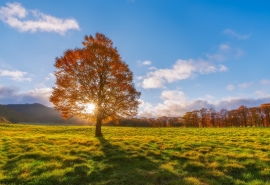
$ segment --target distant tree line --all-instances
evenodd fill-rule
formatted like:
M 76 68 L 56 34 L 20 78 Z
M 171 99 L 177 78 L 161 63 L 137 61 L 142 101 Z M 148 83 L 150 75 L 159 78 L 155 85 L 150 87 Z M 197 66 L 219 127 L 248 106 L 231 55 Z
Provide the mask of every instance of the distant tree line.
M 224 109 L 217 111 L 213 108 L 208 109 L 204 108 L 197 110 L 187 112 L 181 117 L 171 117 L 163 116 L 156 118 L 147 118 L 145 117 L 128 119 L 120 118 L 118 119 L 118 123 L 109 122 L 107 125 L 131 126 L 136 127 L 270 127 L 270 103 L 265 103 L 267 104 L 262 104 L 258 107 L 251 107 L 249 108 L 243 105 L 238 108 L 239 109 L 229 110 Z
M 110 126 L 119 126 L 138 127 L 179 127 L 184 126 L 182 122 L 181 124 L 181 117 L 174 117 L 160 116 L 162 117 L 154 118 L 141 117 L 139 118 L 129 118 L 131 119 L 125 118 L 118 118 L 117 122 L 113 121 L 108 122 L 103 125 Z
M 182 117 L 182 122 L 185 127 L 270 127 L 270 103 L 265 103 L 267 104 L 262 104 L 258 107 L 253 107 L 249 108 L 243 105 L 237 109 L 229 111 L 225 109 L 223 109 L 218 112 L 213 108 L 208 109 L 204 108 L 185 113 Z
M 175 117 L 161 116 L 156 118 L 152 118 L 140 117 L 127 119 L 125 118 L 118 118 L 117 123 L 111 121 L 103 125 L 116 126 L 145 127 L 270 127 L 270 103 L 262 104 L 257 107 L 251 107 L 249 108 L 243 105 L 238 108 L 239 109 L 229 110 L 224 109 L 217 111 L 213 108 L 208 109 L 204 108 L 197 110 L 186 112 L 183 116 L 179 117 Z M 62 123 L 61 116 L 51 108 L 44 106 L 40 104 L 22 104 L 20 105 L 0 105 L 0 117 L 5 117 L 9 121 L 13 123 L 22 122 L 46 122 Z M 75 118 L 69 119 L 66 124 L 79 123 Z M 81 125 L 85 125 L 85 121 L 82 121 Z M 43 116 L 47 116 L 46 120 Z M 94 123 L 89 123 L 90 126 Z

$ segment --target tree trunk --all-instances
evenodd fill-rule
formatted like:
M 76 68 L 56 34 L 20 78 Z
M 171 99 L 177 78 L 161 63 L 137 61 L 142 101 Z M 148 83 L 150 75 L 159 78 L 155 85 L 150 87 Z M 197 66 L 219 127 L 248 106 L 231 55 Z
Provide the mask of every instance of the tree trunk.
M 102 121 L 100 117 L 98 117 L 96 123 L 96 128 L 95 137 L 102 137 L 101 127 Z

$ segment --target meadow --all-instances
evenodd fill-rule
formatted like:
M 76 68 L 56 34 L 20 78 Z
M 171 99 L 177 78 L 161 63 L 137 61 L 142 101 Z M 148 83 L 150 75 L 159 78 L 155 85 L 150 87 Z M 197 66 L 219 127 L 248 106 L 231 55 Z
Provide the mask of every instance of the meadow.
M 120 127 L 102 127 L 104 138 L 94 138 L 95 128 L 90 126 L 43 126 L 31 125 L 7 124 L 0 126 L 0 185 L 19 184 L 92 184 L 163 184 L 217 185 L 224 184 L 231 184 L 270 185 L 270 128 L 142 128 Z

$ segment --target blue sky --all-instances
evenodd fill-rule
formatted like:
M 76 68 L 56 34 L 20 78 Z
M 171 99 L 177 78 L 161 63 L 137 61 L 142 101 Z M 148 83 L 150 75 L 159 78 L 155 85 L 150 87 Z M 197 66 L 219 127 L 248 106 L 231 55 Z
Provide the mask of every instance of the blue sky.
M 229 110 L 237 108 L 241 105 L 256 106 L 270 101 L 270 33 L 270 2 L 259 0 L 238 0 L 232 1 L 222 0 L 218 1 L 212 0 L 183 1 L 175 0 L 166 1 L 160 0 L 76 0 L 32 1 L 27 0 L 9 1 L 1 0 L 0 5 L 0 104 L 19 103 L 41 103 L 48 106 L 52 106 L 48 99 L 55 80 L 53 76 L 55 58 L 61 56 L 66 49 L 82 47 L 81 43 L 85 35 L 93 35 L 97 32 L 103 33 L 113 41 L 123 59 L 134 73 L 134 82 L 138 90 L 142 92 L 139 116 L 180 116 L 187 111 L 213 107 L 217 110 L 224 108 Z

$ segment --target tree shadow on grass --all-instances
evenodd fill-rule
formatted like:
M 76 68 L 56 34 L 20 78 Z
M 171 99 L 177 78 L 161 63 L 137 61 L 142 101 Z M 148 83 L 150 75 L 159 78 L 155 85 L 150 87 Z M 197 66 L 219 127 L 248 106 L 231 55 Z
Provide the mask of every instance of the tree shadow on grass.
M 132 154 L 128 153 L 128 151 L 117 145 L 112 145 L 109 140 L 102 137 L 98 137 L 101 145 L 101 149 L 104 154 L 103 158 L 98 158 L 106 164 L 105 168 L 91 172 L 89 176 L 90 179 L 96 179 L 96 182 L 111 184 L 179 184 L 181 178 L 175 174 L 167 170 L 160 168 L 159 165 L 150 160 L 146 156 L 142 155 L 137 151 L 139 153 Z
M 98 138 L 101 146 L 100 149 L 102 151 L 102 155 L 97 156 L 93 156 L 93 161 L 102 163 L 101 167 L 97 167 L 89 173 L 89 169 L 87 166 L 83 165 L 80 166 L 72 172 L 71 172 L 66 175 L 70 176 L 80 176 L 80 184 L 139 184 L 182 184 L 183 179 L 175 174 L 167 170 L 160 168 L 158 164 L 155 163 L 149 159 L 145 156 L 141 155 L 130 155 L 126 150 L 119 146 L 111 144 L 109 141 L 102 137 Z
M 135 184 L 182 184 L 183 178 L 167 170 L 160 168 L 159 164 L 155 163 L 145 156 L 137 152 L 135 155 L 126 150 L 120 146 L 111 144 L 111 142 L 102 137 L 98 138 L 99 146 L 95 152 L 78 151 L 72 151 L 65 156 L 60 154 L 54 156 L 51 154 L 45 154 L 39 151 L 30 151 L 23 153 L 12 154 L 10 148 L 7 143 L 4 149 L 7 154 L 7 159 L 6 164 L 2 165 L 2 169 L 4 176 L 2 179 L 0 177 L 0 184 L 42 184 L 46 185 L 63 184 L 82 184 Z M 21 165 L 25 163 L 27 165 L 26 169 L 22 169 Z
M 2 138 L 3 143 L 2 152 L 5 156 L 5 160 L 1 166 L 2 176 L 0 176 L 0 184 L 47 184 L 45 185 L 54 184 L 71 184 L 69 183 L 63 183 L 65 177 L 63 174 L 57 173 L 54 174 L 54 171 L 65 171 L 66 168 L 75 166 L 74 171 L 76 171 L 81 168 L 77 165 L 87 161 L 82 158 L 75 156 L 71 159 L 68 158 L 57 151 L 55 156 L 51 153 L 44 153 L 39 150 L 30 150 L 26 149 L 25 151 L 21 150 L 21 152 L 15 151 L 19 148 L 17 145 L 13 151 L 13 145 L 9 142 Z M 77 184 L 80 183 L 78 179 Z M 71 165 L 65 165 L 67 164 L 73 164 Z M 21 149 L 23 147 L 19 147 Z
M 49 164 L 51 160 L 61 160 L 61 157 L 57 156 L 45 156 L 41 154 L 37 153 L 24 153 L 22 154 L 18 154 L 16 155 L 12 154 L 8 155 L 8 158 L 5 164 L 4 166 L 3 164 L 2 170 L 4 173 L 4 178 L 0 179 L 0 184 L 50 184 L 54 184 L 59 182 L 56 177 L 51 177 L 47 179 L 42 182 L 38 183 L 35 178 L 44 173 L 52 171 L 58 167 L 53 164 L 51 165 L 47 165 L 44 169 L 44 167 L 40 168 L 38 163 L 44 163 L 42 162 Z M 34 164 L 36 161 L 36 165 L 29 165 L 31 160 Z M 30 166 L 28 167 L 22 167 L 20 166 L 25 164 L 28 165 Z

